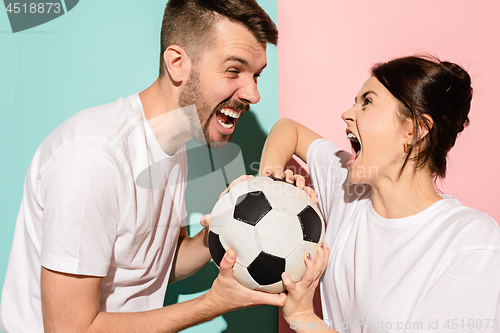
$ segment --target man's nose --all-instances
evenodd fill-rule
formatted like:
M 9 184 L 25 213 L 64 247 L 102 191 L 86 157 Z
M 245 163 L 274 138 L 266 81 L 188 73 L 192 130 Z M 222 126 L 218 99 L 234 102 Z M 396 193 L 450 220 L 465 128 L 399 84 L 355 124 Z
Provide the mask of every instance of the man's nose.
M 258 90 L 257 84 L 258 83 L 253 80 L 249 80 L 242 85 L 238 91 L 238 98 L 243 102 L 247 104 L 254 104 L 259 102 L 260 100 L 260 94 Z

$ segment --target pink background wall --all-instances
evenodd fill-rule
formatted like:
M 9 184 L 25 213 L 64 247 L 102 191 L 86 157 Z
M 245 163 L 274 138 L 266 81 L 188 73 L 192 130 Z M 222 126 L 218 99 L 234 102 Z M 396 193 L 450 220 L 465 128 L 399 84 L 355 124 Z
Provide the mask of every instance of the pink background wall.
M 304 124 L 344 149 L 351 149 L 345 135 L 345 124 L 340 117 L 341 113 L 351 107 L 359 89 L 368 77 L 370 68 L 373 63 L 401 56 L 424 52 L 436 55 L 442 59 L 460 63 L 469 73 L 473 79 L 474 95 L 470 116 L 471 124 L 462 134 L 449 155 L 447 177 L 439 186 L 444 193 L 455 196 L 464 204 L 485 212 L 500 222 L 500 204 L 497 192 L 500 188 L 498 134 L 500 130 L 500 21 L 497 16 L 500 11 L 500 1 L 437 0 L 403 1 L 380 0 L 375 2 L 367 0 L 346 1 L 324 0 L 278 0 L 278 26 L 280 31 L 279 58 L 279 95 L 280 117 L 289 117 Z M 282 326 L 280 332 L 286 332 Z
M 469 72 L 473 81 L 474 95 L 470 116 L 471 124 L 460 136 L 448 159 L 448 175 L 445 182 L 439 186 L 443 192 L 455 196 L 465 204 L 485 212 L 500 222 L 500 204 L 496 190 L 500 189 L 498 137 L 500 122 L 500 22 L 497 17 L 500 12 L 500 2 L 490 1 L 423 0 L 414 2 L 381 0 L 376 2 L 366 0 L 348 1 L 320 0 L 307 1 L 293 0 L 278 0 L 278 24 L 280 32 L 279 59 L 279 93 L 280 117 L 290 117 L 304 124 L 344 149 L 351 149 L 345 134 L 345 124 L 340 117 L 341 113 L 351 107 L 355 96 L 368 76 L 371 65 L 376 62 L 389 60 L 394 57 L 426 52 L 460 64 Z

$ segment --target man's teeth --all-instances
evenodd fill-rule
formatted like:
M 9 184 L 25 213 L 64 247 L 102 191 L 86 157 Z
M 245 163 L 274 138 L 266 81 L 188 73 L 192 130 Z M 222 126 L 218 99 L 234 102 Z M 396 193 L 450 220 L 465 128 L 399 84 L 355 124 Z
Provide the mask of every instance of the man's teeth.
M 233 127 L 234 125 L 233 123 L 227 124 L 223 123 L 221 120 L 217 119 L 222 126 L 227 129 L 229 129 Z
M 359 140 L 358 139 L 354 134 L 350 133 L 347 135 L 347 139 L 351 140 L 349 141 L 358 142 L 359 144 Z
M 241 112 L 233 110 L 229 108 L 225 108 L 221 110 L 220 111 L 220 112 L 226 115 L 236 119 L 240 117 L 241 113 Z

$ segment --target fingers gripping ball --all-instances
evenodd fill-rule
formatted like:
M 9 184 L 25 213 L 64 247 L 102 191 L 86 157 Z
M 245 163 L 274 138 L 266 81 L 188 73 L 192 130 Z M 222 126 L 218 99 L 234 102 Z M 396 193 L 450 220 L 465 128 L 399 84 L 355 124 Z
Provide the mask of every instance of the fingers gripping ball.
M 307 193 L 284 181 L 267 177 L 255 177 L 237 184 L 221 197 L 214 207 L 211 216 L 208 242 L 211 255 L 218 267 L 227 249 L 231 248 L 238 254 L 233 270 L 233 275 L 241 284 L 249 288 L 274 293 L 282 292 L 285 288 L 281 279 L 281 274 L 285 271 L 289 274 L 293 282 L 300 280 L 304 274 L 305 270 L 304 255 L 310 253 L 315 259 L 317 243 L 323 241 L 324 235 L 324 221 L 317 207 Z

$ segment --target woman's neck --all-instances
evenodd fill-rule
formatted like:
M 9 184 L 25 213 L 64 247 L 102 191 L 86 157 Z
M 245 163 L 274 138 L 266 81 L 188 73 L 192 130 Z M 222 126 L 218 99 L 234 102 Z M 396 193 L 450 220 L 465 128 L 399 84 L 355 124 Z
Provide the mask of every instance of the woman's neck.
M 413 174 L 413 170 L 407 167 L 399 179 L 378 179 L 377 183 L 372 185 L 372 204 L 374 209 L 380 216 L 390 219 L 408 217 L 416 214 L 424 210 L 442 198 L 435 190 L 433 180 L 431 173 L 425 170 L 420 170 Z

